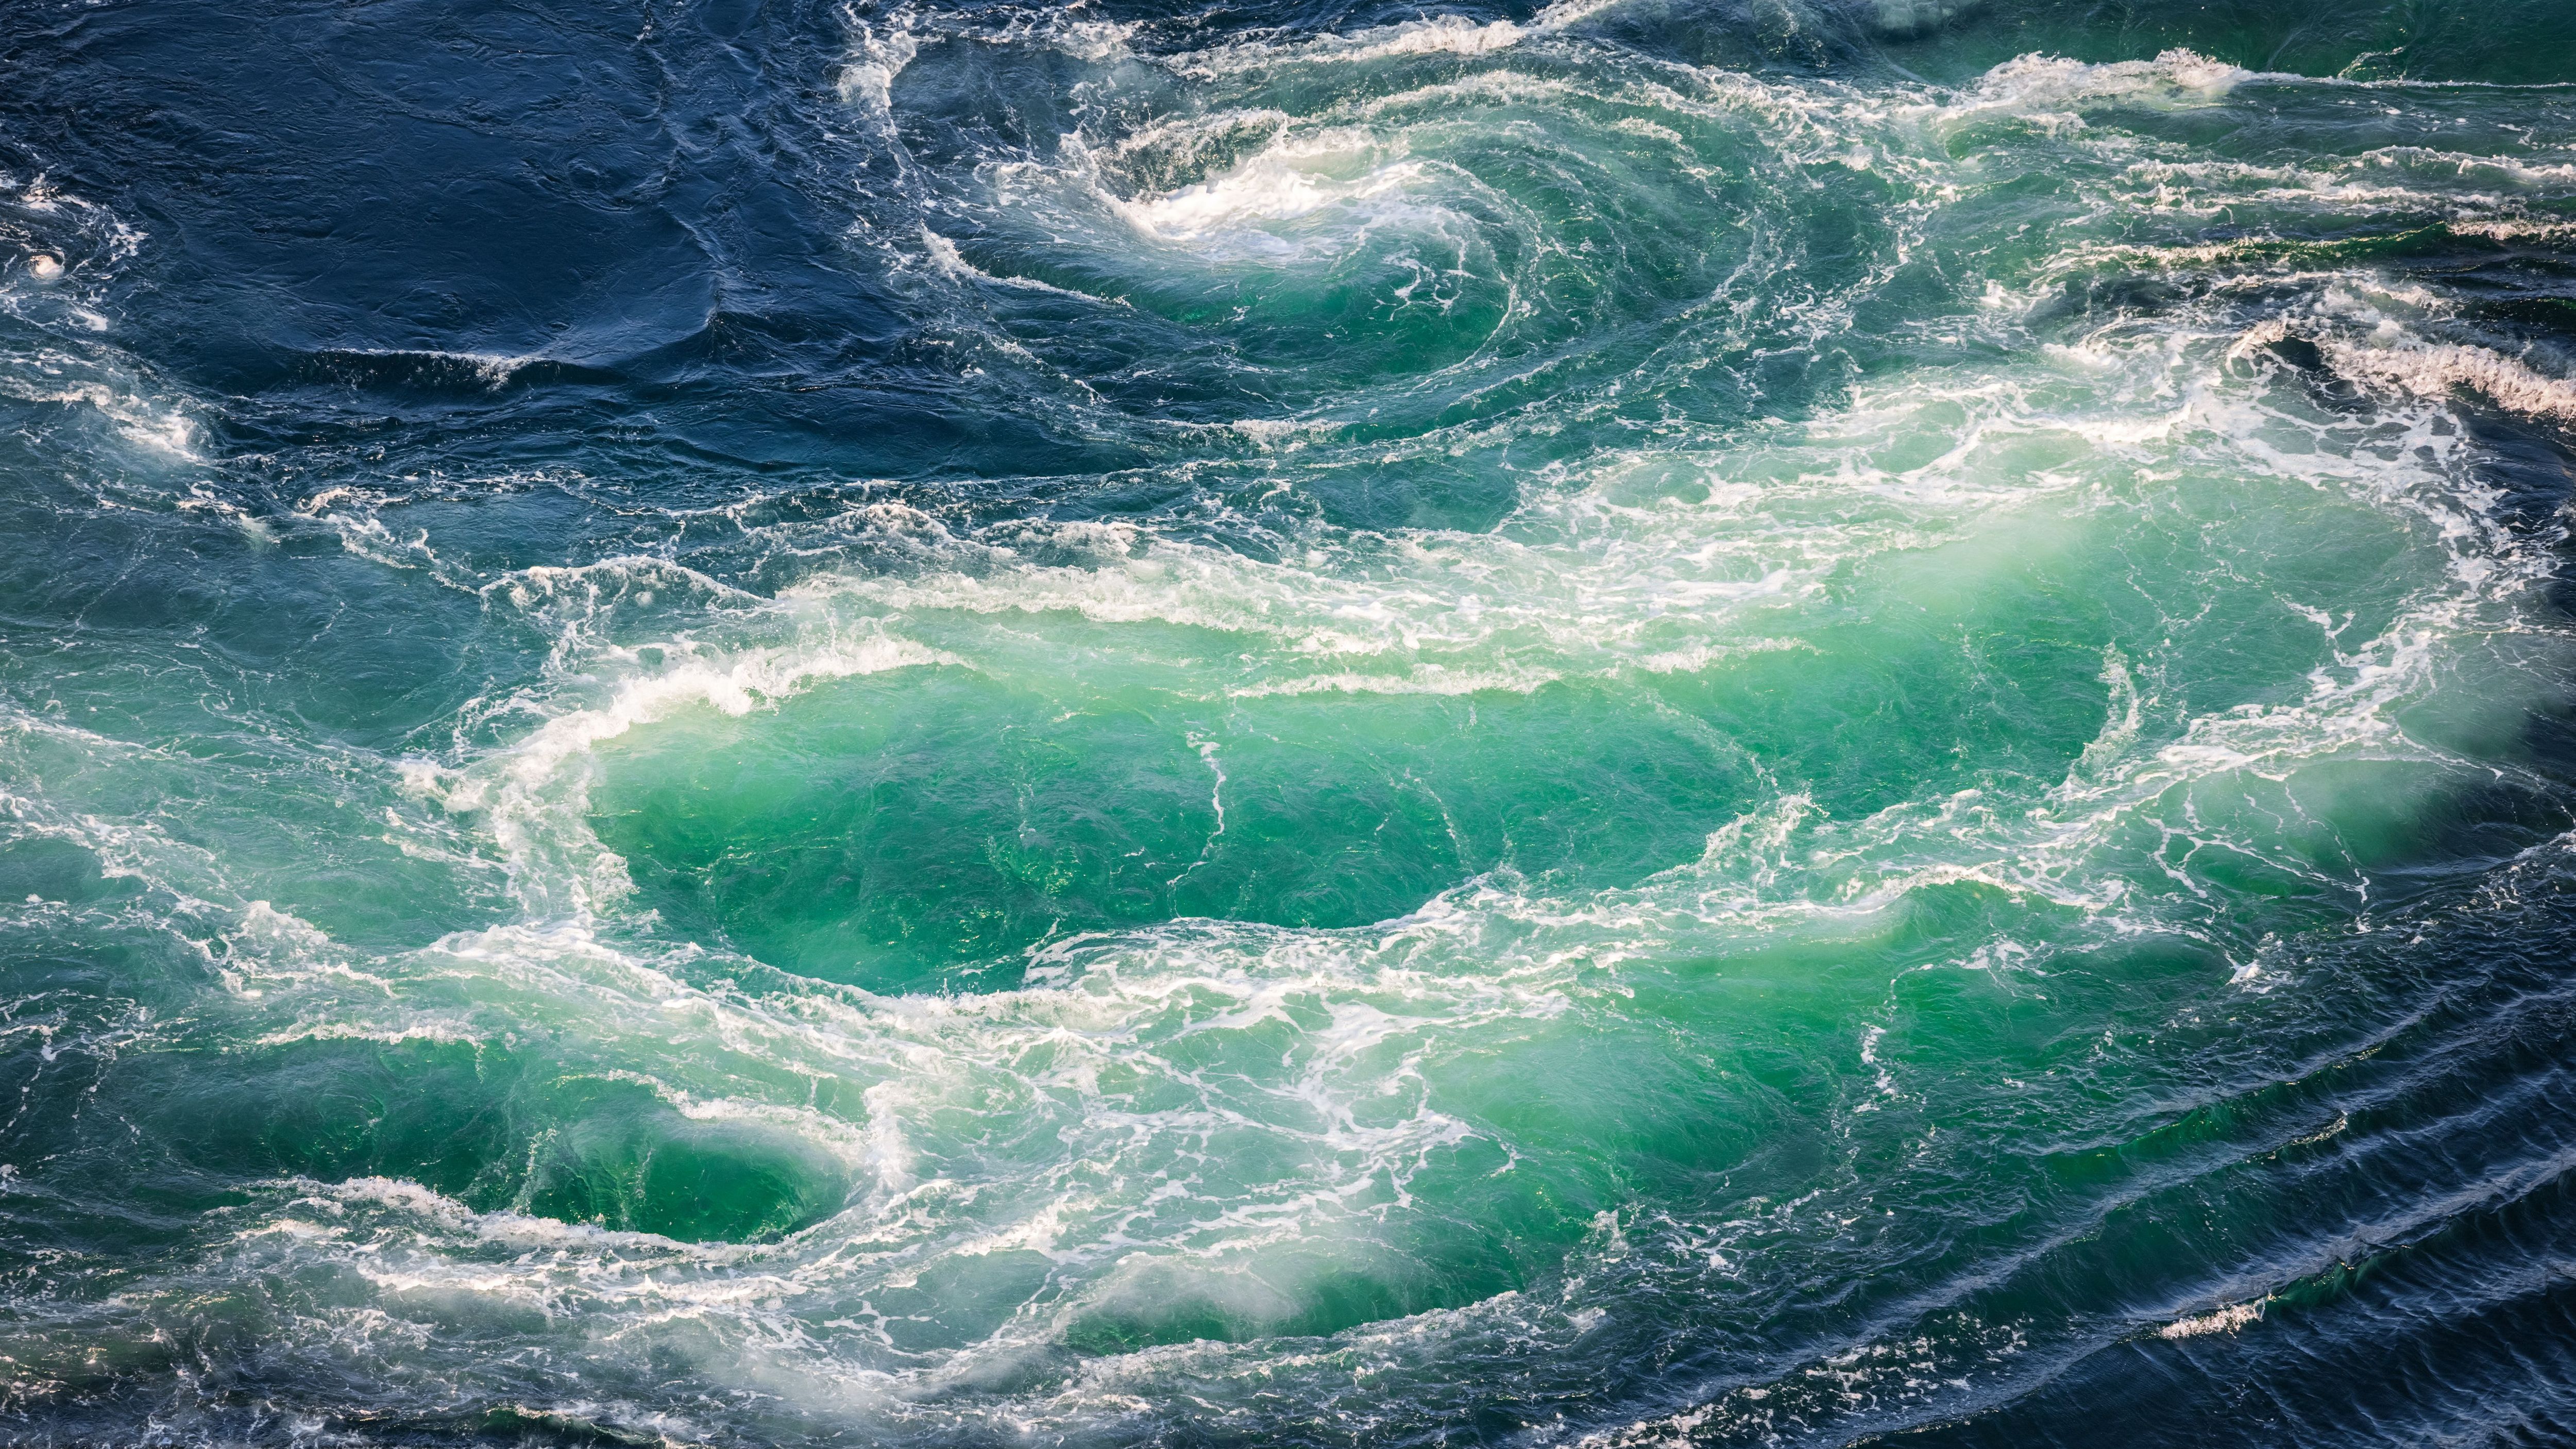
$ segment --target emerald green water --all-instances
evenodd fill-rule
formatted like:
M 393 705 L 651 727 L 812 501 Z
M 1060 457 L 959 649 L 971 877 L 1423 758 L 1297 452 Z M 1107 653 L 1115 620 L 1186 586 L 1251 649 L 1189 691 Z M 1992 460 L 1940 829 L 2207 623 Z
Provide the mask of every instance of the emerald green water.
M 2576 116 L 2555 6 L 2473 20 L 2440 8 L 1674 7 L 1640 3 L 1471 12 L 759 6 L 372 15 L 144 6 L 0 21 L 24 100 L 0 117 L 0 1425 L 13 1442 L 883 1444 L 2548 1443 L 2575 1432 L 2567 704 L 2576 657 L 2558 584 L 2576 405 Z

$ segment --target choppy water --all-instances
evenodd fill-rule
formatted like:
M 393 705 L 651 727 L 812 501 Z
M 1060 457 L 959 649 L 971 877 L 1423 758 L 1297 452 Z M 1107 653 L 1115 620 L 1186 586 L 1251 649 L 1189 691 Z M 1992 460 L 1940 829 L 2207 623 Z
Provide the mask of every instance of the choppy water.
M 2576 20 L 2558 0 L 2167 4 L 1618 0 L 1475 9 L 1237 0 L 1190 4 L 16 0 L 0 19 L 0 1437 L 14 1443 L 938 1445 L 2539 1444 L 2576 1442 L 2576 639 L 2561 582 L 2576 451 Z

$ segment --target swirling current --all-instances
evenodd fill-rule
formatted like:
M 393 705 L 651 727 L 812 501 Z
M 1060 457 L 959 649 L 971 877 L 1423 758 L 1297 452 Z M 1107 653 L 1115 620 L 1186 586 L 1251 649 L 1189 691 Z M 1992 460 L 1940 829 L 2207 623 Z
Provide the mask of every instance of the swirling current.
M 8 1444 L 897 1446 L 2540 1445 L 2576 1443 L 2576 649 L 2566 513 L 2576 484 L 2576 14 L 2560 0 L 1442 0 L 12 0 L 0 21 L 0 1430 Z

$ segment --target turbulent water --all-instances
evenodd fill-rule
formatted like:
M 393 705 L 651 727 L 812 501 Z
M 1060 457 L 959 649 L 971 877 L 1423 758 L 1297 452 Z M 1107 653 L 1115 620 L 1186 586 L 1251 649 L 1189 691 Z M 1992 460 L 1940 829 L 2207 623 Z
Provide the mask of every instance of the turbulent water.
M 2562 1 L 1580 0 L 1478 9 L 1310 0 L 555 0 L 15 0 L 0 11 L 0 1439 L 11 1443 L 892 1445 L 2553 1444 L 2576 1442 L 2576 699 L 2565 509 L 2576 486 L 2576 15 Z

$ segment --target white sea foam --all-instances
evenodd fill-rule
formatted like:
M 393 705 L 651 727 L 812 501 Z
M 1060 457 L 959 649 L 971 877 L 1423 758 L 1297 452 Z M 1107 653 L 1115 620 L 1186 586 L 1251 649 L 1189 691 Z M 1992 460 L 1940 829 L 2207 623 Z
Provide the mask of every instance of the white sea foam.
M 37 377 L 0 374 L 0 395 L 30 402 L 82 405 L 112 421 L 121 435 L 146 451 L 184 462 L 202 462 L 198 424 L 181 409 L 145 395 L 128 385 L 102 380 L 82 380 L 73 369 L 89 369 L 56 353 L 39 358 Z
M 1999 64 L 1985 74 L 1970 93 L 1963 113 L 1970 115 L 1995 108 L 2043 115 L 2056 109 L 2101 103 L 2193 105 L 2217 102 L 2254 76 L 2251 71 L 2183 49 L 2172 49 L 2151 60 L 2089 63 L 2054 56 L 2026 55 Z
M 331 355 L 383 359 L 420 359 L 457 370 L 490 388 L 499 389 L 521 370 L 545 359 L 537 354 L 510 354 L 434 349 L 382 349 L 340 349 Z
M 1461 15 L 1440 15 L 1342 34 L 1319 36 L 1301 40 L 1240 42 L 1169 58 L 1164 62 L 1185 74 L 1211 76 L 1290 65 L 1354 65 L 1435 54 L 1480 57 L 1507 50 L 1531 39 L 1563 31 L 1617 4 L 1619 0 L 1554 0 L 1524 24 L 1501 18 L 1481 23 Z
M 2387 383 L 2422 397 L 2442 398 L 2454 388 L 2470 389 L 2507 411 L 2562 422 L 2576 422 L 2576 382 L 2543 374 L 2524 362 L 2478 346 L 2406 340 L 2389 347 L 2336 341 L 2325 344 L 2325 356 L 2338 370 Z
M 1171 58 L 1165 62 L 1185 74 L 1207 77 L 1289 65 L 1354 64 L 1432 54 L 1479 56 L 1510 48 L 1533 32 L 1514 22 L 1500 19 L 1480 24 L 1463 16 L 1445 15 L 1354 32 L 1289 42 L 1242 42 Z
M 1312 245 L 1304 236 L 1281 225 L 1330 211 L 1348 218 L 1334 233 L 1339 246 L 1387 225 L 1439 226 L 1452 220 L 1450 212 L 1425 194 L 1432 177 L 1426 166 L 1360 129 L 1329 129 L 1281 137 L 1221 175 L 1168 192 L 1131 201 L 1114 199 L 1111 204 L 1143 234 L 1161 241 L 1192 244 L 1227 243 L 1235 251 L 1275 258 L 1296 258 Z
M 897 29 L 883 35 L 862 26 L 852 57 L 843 64 L 837 83 L 841 99 L 867 109 L 881 117 L 891 114 L 893 82 L 918 54 L 918 41 L 908 29 Z
M 2168 1340 L 2177 1340 L 2223 1333 L 2232 1334 L 2262 1319 L 2265 1302 L 2257 1301 L 2222 1308 L 2203 1315 L 2182 1319 L 2165 1325 L 2158 1330 L 2158 1337 Z

